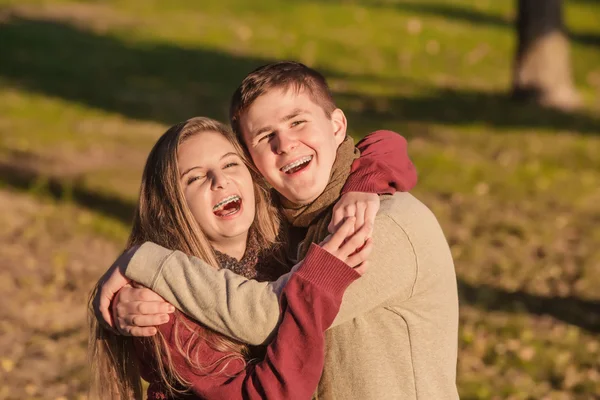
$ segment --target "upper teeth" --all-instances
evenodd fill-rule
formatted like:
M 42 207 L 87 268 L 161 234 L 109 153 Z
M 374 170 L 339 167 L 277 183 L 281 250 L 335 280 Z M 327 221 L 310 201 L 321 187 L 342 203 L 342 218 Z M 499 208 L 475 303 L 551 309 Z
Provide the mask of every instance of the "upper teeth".
M 218 203 L 213 207 L 213 210 L 216 210 L 224 206 L 229 203 L 233 202 L 234 201 L 239 201 L 240 199 L 241 198 L 237 195 L 232 195 L 225 198 Z
M 283 167 L 281 171 L 286 172 L 304 163 L 309 162 L 312 158 L 312 156 L 306 156 Z

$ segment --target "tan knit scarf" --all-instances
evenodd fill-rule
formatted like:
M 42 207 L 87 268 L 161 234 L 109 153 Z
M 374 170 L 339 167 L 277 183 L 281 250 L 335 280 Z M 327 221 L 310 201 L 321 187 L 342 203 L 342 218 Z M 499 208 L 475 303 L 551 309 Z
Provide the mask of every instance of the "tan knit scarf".
M 283 215 L 293 227 L 299 227 L 308 228 L 307 233 L 304 240 L 301 244 L 298 253 L 299 259 L 302 259 L 306 254 L 311 243 L 318 243 L 324 239 L 328 234 L 327 228 L 331 219 L 333 206 L 339 198 L 343 187 L 350 174 L 351 167 L 354 160 L 359 157 L 360 153 L 355 147 L 352 138 L 347 136 L 338 148 L 337 152 L 336 159 L 333 165 L 329 181 L 323 193 L 312 202 L 306 205 L 299 205 L 292 202 L 281 196 L 280 197 Z

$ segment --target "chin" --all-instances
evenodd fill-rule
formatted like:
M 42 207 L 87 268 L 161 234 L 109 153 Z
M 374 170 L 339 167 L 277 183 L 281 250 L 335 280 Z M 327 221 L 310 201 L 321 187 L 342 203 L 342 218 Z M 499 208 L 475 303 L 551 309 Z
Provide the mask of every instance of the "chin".
M 220 236 L 227 239 L 232 239 L 237 238 L 248 233 L 249 229 L 250 228 L 238 227 L 234 228 L 236 229 L 230 229 L 220 233 Z
M 306 204 L 310 203 L 315 200 L 318 196 L 318 194 L 313 195 L 311 194 L 303 193 L 302 197 L 297 195 L 292 194 L 288 197 L 287 195 L 286 197 L 287 199 L 294 203 L 299 204 Z
M 293 197 L 296 198 L 291 201 L 300 204 L 305 204 L 309 203 L 313 201 L 317 198 L 325 191 L 326 185 L 321 185 L 315 184 L 307 189 L 306 186 L 302 189 L 302 193 L 294 193 Z

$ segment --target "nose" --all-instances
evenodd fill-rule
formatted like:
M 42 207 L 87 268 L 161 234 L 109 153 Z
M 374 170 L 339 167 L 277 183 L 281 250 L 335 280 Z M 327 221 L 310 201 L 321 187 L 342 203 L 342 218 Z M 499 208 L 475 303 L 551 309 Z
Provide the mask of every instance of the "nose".
M 280 133 L 276 135 L 276 139 L 273 141 L 274 147 L 275 145 L 274 151 L 279 154 L 289 153 L 296 148 L 298 142 L 297 142 L 296 138 L 289 134 L 285 133 Z
M 224 173 L 220 171 L 216 171 L 218 172 L 213 172 L 211 178 L 211 190 L 214 190 L 223 189 L 229 184 L 229 180 L 228 176 Z

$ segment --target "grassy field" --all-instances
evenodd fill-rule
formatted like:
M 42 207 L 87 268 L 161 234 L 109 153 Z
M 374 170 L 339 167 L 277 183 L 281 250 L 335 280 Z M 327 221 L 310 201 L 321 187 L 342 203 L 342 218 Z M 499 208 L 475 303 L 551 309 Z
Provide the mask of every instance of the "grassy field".
M 260 1 L 226 0 L 203 2 L 140 0 L 86 1 L 0 0 L 0 290 L 4 297 L 0 309 L 0 399 L 85 399 L 87 377 L 85 303 L 89 289 L 124 246 L 146 155 L 157 137 L 171 124 L 197 114 L 225 119 L 229 96 L 246 73 L 257 66 L 276 59 L 297 59 L 319 69 L 329 78 L 340 106 L 348 114 L 351 133 L 357 138 L 376 128 L 394 129 L 406 136 L 421 177 L 415 194 L 435 211 L 446 233 L 455 258 L 461 297 L 458 382 L 463 399 L 600 399 L 600 33 L 600 1 L 565 0 L 567 24 L 571 32 L 574 74 L 586 107 L 570 114 L 510 102 L 507 98 L 514 45 L 512 0 L 406 1 Z

